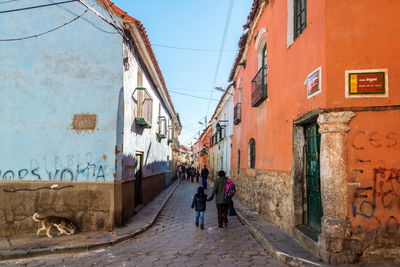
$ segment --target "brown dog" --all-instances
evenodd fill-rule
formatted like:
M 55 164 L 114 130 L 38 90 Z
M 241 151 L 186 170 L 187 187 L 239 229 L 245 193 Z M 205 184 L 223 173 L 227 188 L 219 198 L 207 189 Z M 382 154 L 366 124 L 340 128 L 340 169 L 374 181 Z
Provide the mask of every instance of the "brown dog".
M 67 219 L 63 217 L 53 216 L 40 217 L 38 213 L 34 213 L 32 217 L 35 222 L 41 222 L 42 226 L 37 232 L 37 236 L 39 236 L 39 234 L 42 230 L 46 230 L 46 233 L 49 238 L 54 237 L 50 235 L 50 232 L 51 226 L 55 226 L 61 234 L 71 235 L 76 233 L 77 231 L 75 227 L 72 222 Z

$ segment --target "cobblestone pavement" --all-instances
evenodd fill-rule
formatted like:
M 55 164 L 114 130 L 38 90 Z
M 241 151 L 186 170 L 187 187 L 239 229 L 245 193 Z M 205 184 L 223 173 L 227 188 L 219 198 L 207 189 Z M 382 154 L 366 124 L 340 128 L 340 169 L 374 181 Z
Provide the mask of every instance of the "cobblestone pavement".
M 200 230 L 194 223 L 194 211 L 190 209 L 192 198 L 199 184 L 183 181 L 176 190 L 153 226 L 149 230 L 135 238 L 106 249 L 76 254 L 55 255 L 28 259 L 1 262 L 0 265 L 15 266 L 124 266 L 257 266 L 284 266 L 265 251 L 259 243 L 239 221 L 236 217 L 229 217 L 228 228 L 219 229 L 217 225 L 217 215 L 214 201 L 208 203 L 205 215 L 205 230 Z

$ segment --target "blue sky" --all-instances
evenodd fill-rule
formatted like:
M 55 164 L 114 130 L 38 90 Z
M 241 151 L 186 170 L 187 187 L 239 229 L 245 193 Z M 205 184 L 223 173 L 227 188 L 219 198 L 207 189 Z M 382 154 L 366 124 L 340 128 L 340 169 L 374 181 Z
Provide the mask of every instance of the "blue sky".
M 237 52 L 239 39 L 243 32 L 243 26 L 250 11 L 253 0 L 204 0 L 200 1 L 188 0 L 113 0 L 115 4 L 143 23 L 148 34 L 175 107 L 180 116 L 183 128 L 180 138 L 181 144 L 188 145 L 198 136 L 198 132 L 205 128 L 197 122 L 205 118 L 210 119 L 223 92 L 212 90 L 213 86 L 227 87 L 230 72 Z M 217 72 L 217 64 L 229 8 L 232 3 L 232 10 L 227 30 L 219 67 Z M 216 50 L 214 51 L 192 51 L 168 48 L 161 46 L 170 46 L 188 48 Z M 193 95 L 201 98 L 190 97 L 182 94 Z

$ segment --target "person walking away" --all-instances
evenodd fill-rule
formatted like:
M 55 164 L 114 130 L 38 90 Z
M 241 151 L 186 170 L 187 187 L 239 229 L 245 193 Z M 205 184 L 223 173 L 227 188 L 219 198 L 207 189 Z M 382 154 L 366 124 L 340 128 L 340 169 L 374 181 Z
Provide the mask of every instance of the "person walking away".
M 207 168 L 205 164 L 201 172 L 202 184 L 202 185 L 205 191 L 207 188 L 207 180 L 209 173 L 208 169 Z
M 210 200 L 212 200 L 216 194 L 216 201 L 215 199 L 217 209 L 218 217 L 218 224 L 219 228 L 223 228 L 223 224 L 224 222 L 226 228 L 227 226 L 228 220 L 227 218 L 229 205 L 231 200 L 229 199 L 225 199 L 225 191 L 227 180 L 225 172 L 222 170 L 218 172 L 218 179 L 215 181 L 212 193 Z
M 194 196 L 191 207 L 192 209 L 195 208 L 196 215 L 195 220 L 195 225 L 198 226 L 199 224 L 199 219 L 200 221 L 200 229 L 204 230 L 204 215 L 206 208 L 206 201 L 212 200 L 208 198 L 207 194 L 204 193 L 204 191 L 203 187 L 198 187 L 198 191 L 197 192 Z
M 181 164 L 178 168 L 179 176 L 180 179 L 182 179 L 182 168 Z
M 199 183 L 199 175 L 200 177 L 199 167 L 197 167 L 195 171 L 196 181 L 196 183 Z
M 190 165 L 187 169 L 187 180 L 190 180 L 191 178 L 191 169 Z
M 190 179 L 193 184 L 194 179 L 195 171 L 194 167 L 190 167 Z
M 186 167 L 184 164 L 182 167 L 183 179 L 187 179 L 186 174 Z

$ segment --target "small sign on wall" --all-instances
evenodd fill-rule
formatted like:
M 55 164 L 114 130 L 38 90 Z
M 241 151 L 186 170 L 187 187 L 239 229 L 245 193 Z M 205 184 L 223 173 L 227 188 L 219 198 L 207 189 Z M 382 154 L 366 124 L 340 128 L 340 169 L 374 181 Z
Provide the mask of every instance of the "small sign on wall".
M 318 68 L 308 75 L 305 81 L 305 85 L 307 86 L 307 98 L 310 98 L 317 94 L 321 92 L 321 67 Z
M 387 69 L 371 69 L 369 70 L 351 70 L 345 71 L 345 92 L 346 98 L 357 97 L 388 97 L 388 80 Z

